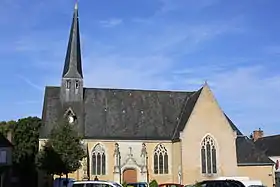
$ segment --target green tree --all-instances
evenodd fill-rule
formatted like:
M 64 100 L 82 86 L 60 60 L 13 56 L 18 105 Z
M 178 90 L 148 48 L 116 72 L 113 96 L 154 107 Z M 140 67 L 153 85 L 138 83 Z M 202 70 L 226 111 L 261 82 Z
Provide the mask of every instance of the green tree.
M 7 122 L 5 121 L 1 121 L 0 124 L 0 133 L 4 135 L 5 136 L 7 136 L 8 132 L 12 132 L 12 130 L 15 126 L 17 122 L 12 120 Z
M 70 124 L 67 122 L 63 120 L 63 121 L 57 124 L 52 130 L 50 135 L 49 142 L 52 146 L 53 150 L 59 155 L 61 160 L 63 163 L 63 167 L 58 170 L 63 170 L 62 173 L 66 175 L 66 178 L 68 178 L 68 174 L 71 173 L 75 172 L 77 170 L 81 167 L 81 162 L 80 162 L 86 155 L 84 148 L 81 142 L 82 141 L 81 137 L 79 137 L 77 132 L 75 128 Z M 60 172 L 62 171 L 58 171 L 56 172 Z
M 46 142 L 46 144 L 45 144 L 37 155 L 36 159 L 36 163 L 38 168 L 39 169 L 46 172 L 46 174 L 53 176 L 54 174 L 59 175 L 63 175 L 64 168 L 64 164 L 61 159 L 60 157 L 61 156 L 57 154 L 50 143 L 51 142 Z
M 28 117 L 24 118 L 18 120 L 14 125 L 12 130 L 13 132 L 13 142 L 14 146 L 13 155 L 13 160 L 14 170 L 20 178 L 20 182 L 22 186 L 37 186 L 37 174 L 35 162 L 35 157 L 38 152 L 39 140 L 39 129 L 41 126 L 41 119 L 36 117 Z

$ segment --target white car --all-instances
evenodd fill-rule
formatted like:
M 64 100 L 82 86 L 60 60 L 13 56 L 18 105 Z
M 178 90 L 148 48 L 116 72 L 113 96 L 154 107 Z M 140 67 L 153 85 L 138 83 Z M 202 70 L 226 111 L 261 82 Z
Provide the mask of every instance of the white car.
M 77 181 L 72 184 L 72 187 L 123 187 L 122 185 L 116 182 L 104 181 L 100 181 L 100 180 L 98 181 Z

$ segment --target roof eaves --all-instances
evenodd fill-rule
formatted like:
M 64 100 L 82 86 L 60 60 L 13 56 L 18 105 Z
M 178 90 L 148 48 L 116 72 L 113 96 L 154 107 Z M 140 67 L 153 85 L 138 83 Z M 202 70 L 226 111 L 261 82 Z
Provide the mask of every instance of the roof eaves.
M 236 165 L 241 166 L 271 166 L 275 164 L 276 163 L 272 162 L 270 163 L 239 163 Z

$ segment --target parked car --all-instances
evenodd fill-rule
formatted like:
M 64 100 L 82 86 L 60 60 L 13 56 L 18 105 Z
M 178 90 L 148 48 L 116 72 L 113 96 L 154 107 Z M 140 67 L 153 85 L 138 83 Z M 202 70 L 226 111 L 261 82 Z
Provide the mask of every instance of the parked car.
M 193 186 L 204 187 L 245 187 L 245 186 L 242 182 L 235 180 L 204 180 L 206 181 L 199 182 Z
M 53 187 L 65 187 L 65 182 L 66 184 L 67 180 L 66 178 L 55 178 L 55 180 L 53 182 Z M 72 185 L 75 181 L 75 179 L 69 178 L 68 179 L 67 187 L 71 187 Z
M 89 180 L 91 181 L 77 181 L 72 184 L 72 187 L 123 187 L 122 185 L 116 182 L 104 181 L 95 181 Z
M 183 187 L 185 186 L 177 183 L 163 183 L 158 185 L 160 187 Z
M 145 182 L 137 182 L 135 183 L 128 183 L 127 182 L 126 187 L 149 187 L 149 183 Z

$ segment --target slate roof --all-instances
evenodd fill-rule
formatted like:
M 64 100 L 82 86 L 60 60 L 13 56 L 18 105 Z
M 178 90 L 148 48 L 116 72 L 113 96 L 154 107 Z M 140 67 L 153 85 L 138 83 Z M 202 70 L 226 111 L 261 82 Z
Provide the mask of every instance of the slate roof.
M 84 130 L 85 138 L 103 139 L 152 140 L 178 140 L 180 133 L 184 128 L 189 118 L 202 89 L 195 92 L 171 91 L 143 90 L 121 89 L 91 88 L 84 88 L 84 104 L 83 108 Z M 63 114 L 66 109 L 60 102 L 60 87 L 46 87 L 45 94 L 43 113 L 42 117 L 45 125 L 40 134 L 42 139 L 47 137 L 53 126 Z M 226 115 L 232 128 L 240 135 L 241 133 Z
M 70 78 L 75 77 L 83 77 L 82 67 L 81 56 L 80 38 L 79 25 L 78 9 L 76 8 L 75 8 L 73 16 L 73 20 L 71 26 L 70 33 L 67 50 L 62 77 Z
M 260 138 L 259 139 L 255 141 L 255 145 L 260 149 L 264 151 L 268 156 L 280 156 L 280 135 L 274 135 L 272 136 L 268 136 Z
M 186 97 L 181 110 L 179 117 L 179 121 L 174 130 L 173 136 L 172 139 L 174 140 L 179 139 L 180 135 L 180 132 L 183 131 L 184 128 L 191 114 L 199 96 L 202 90 L 202 88 L 195 92 L 188 97 Z
M 185 92 L 145 90 L 117 89 L 93 88 L 84 88 L 84 120 L 85 138 L 105 139 L 130 139 L 155 140 L 171 140 L 173 136 L 175 128 L 179 121 L 179 115 L 188 97 L 196 92 Z M 42 138 L 47 136 L 53 125 L 59 118 L 62 108 L 60 101 L 60 87 L 46 87 L 45 94 L 43 114 L 42 117 L 45 125 L 41 133 Z
M 0 132 L 0 147 L 12 147 L 13 146 L 11 142 L 2 134 Z
M 238 165 L 242 166 L 243 165 L 247 165 L 245 166 L 252 165 L 274 165 L 274 162 L 261 150 L 256 146 L 252 140 L 245 136 L 238 136 L 236 140 L 237 159 Z

